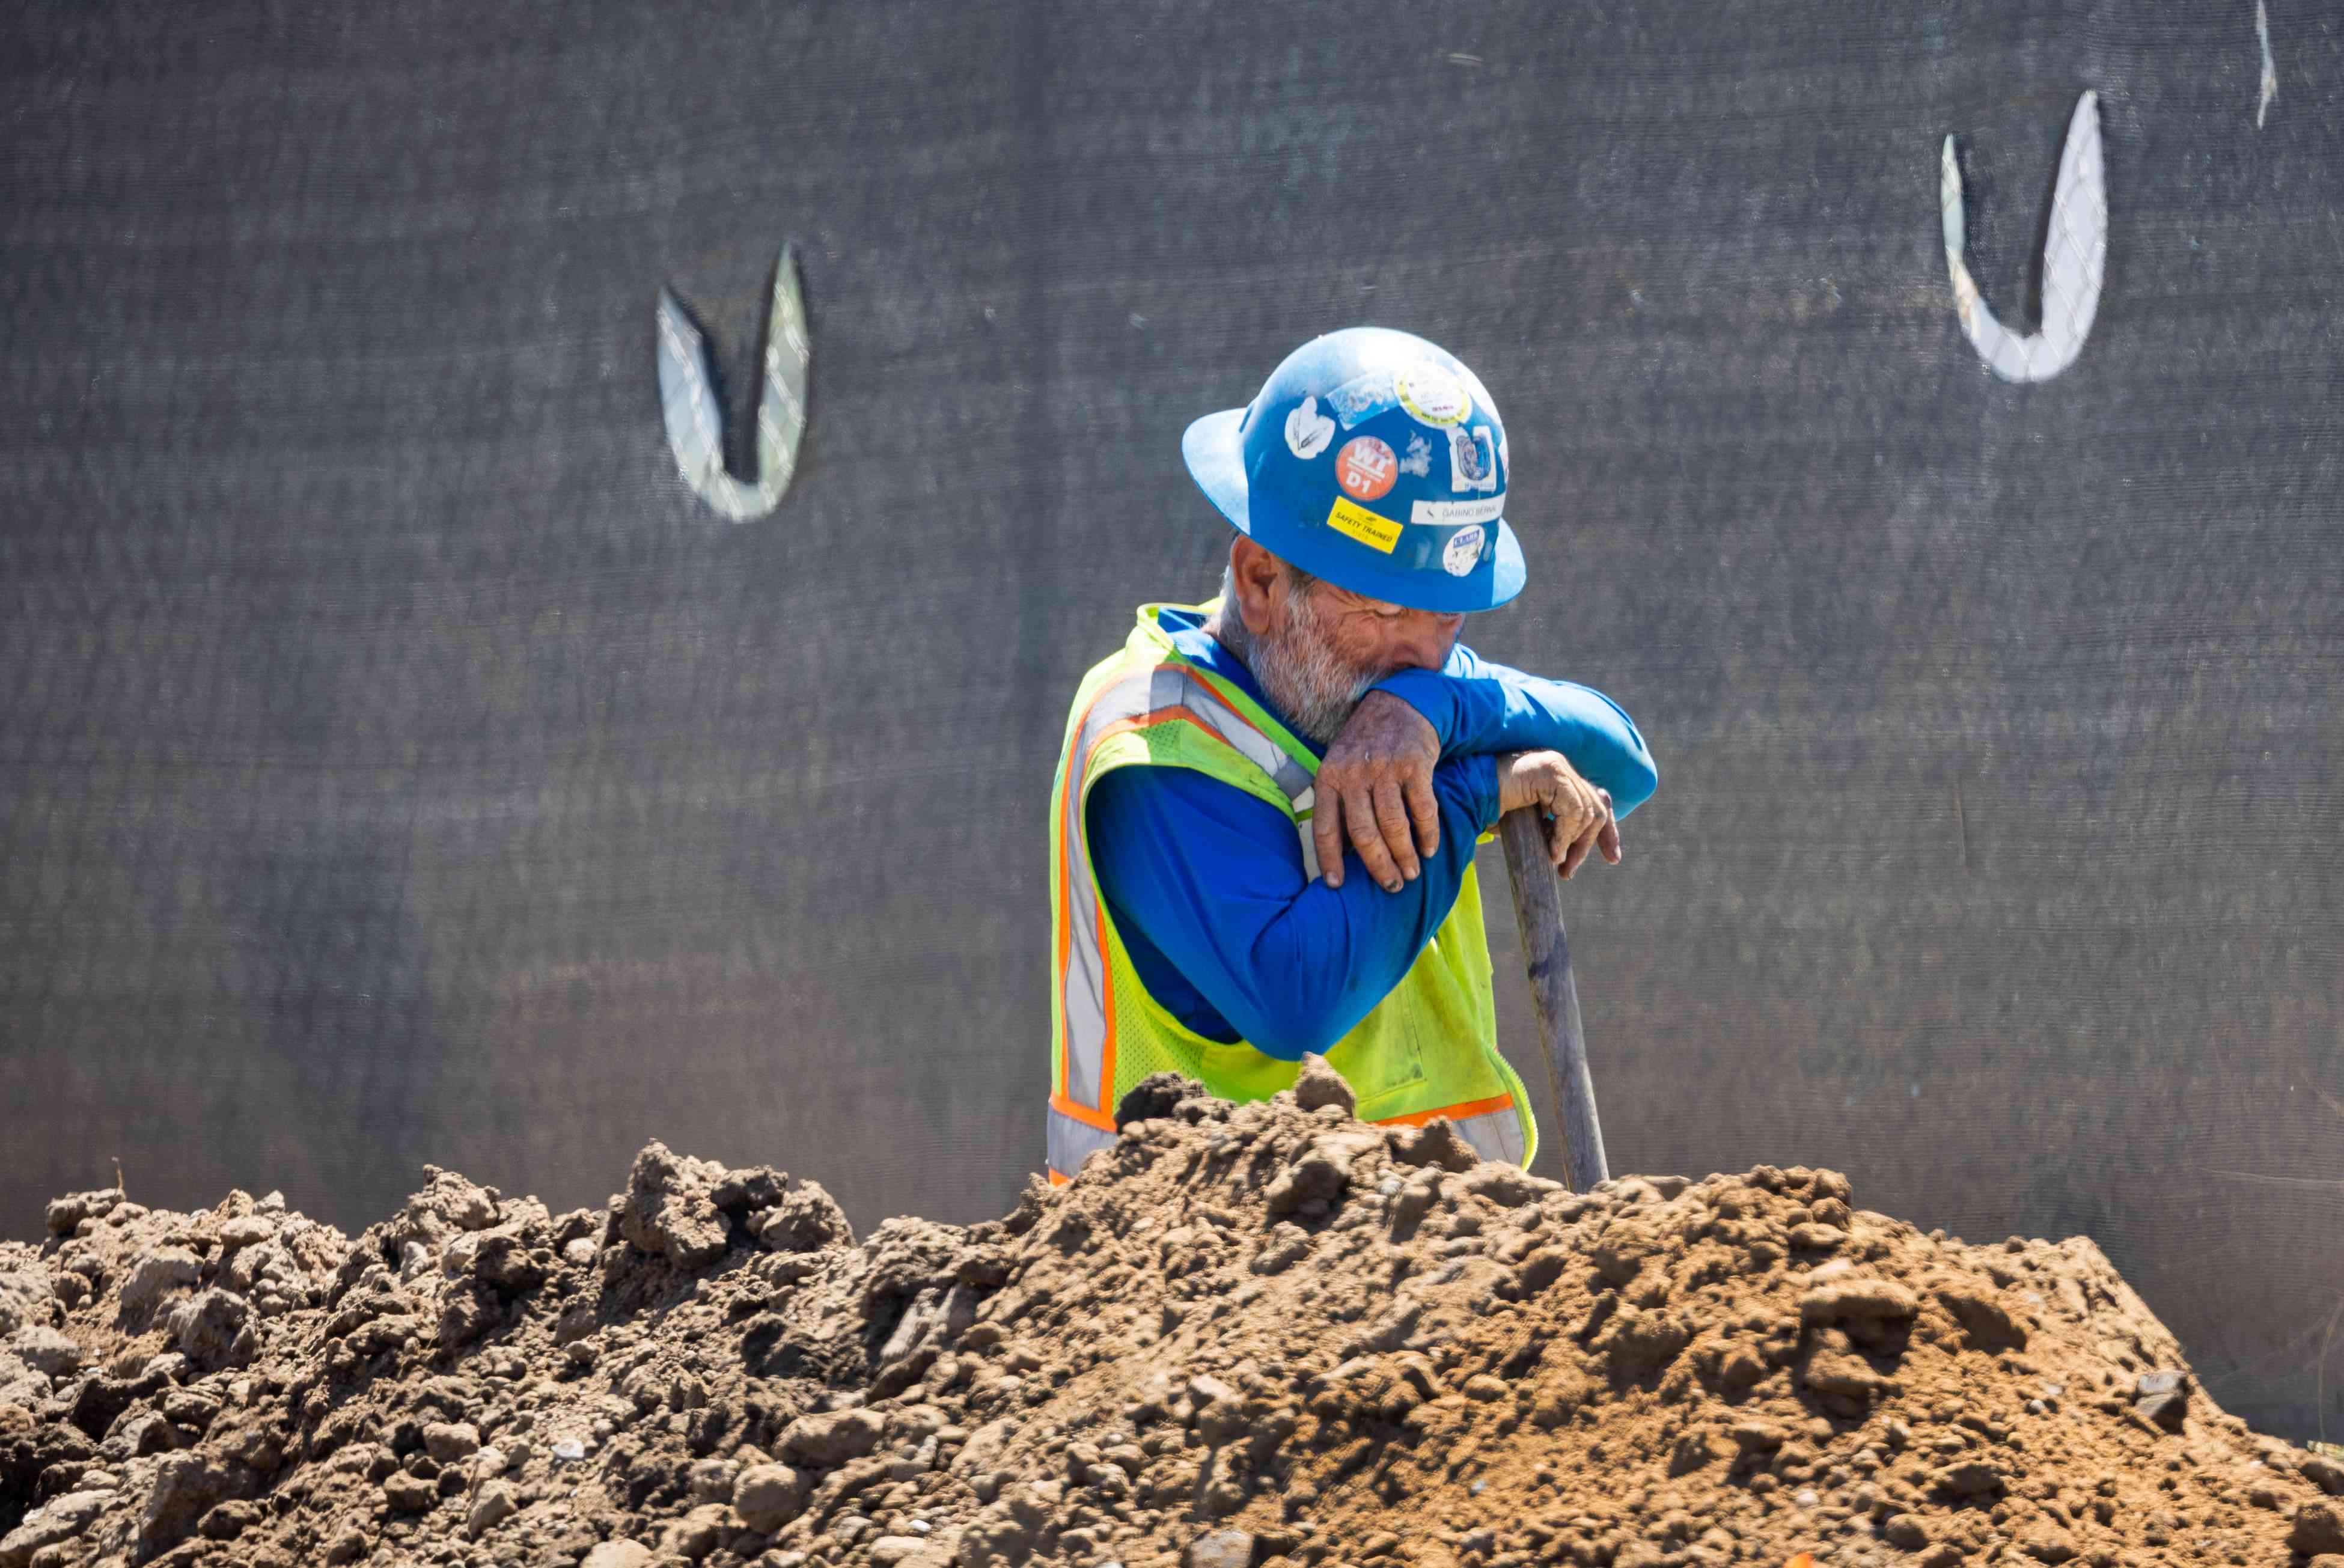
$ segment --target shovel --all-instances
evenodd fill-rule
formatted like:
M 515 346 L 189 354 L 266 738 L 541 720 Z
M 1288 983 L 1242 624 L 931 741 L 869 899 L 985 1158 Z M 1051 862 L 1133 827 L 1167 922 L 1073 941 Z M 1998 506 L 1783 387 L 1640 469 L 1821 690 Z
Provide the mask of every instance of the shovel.
M 1534 805 L 1505 813 L 1500 825 L 1541 1049 L 1561 1126 L 1566 1181 L 1572 1191 L 1584 1192 L 1609 1178 L 1561 904 L 1560 879 L 1550 858 L 1539 811 Z

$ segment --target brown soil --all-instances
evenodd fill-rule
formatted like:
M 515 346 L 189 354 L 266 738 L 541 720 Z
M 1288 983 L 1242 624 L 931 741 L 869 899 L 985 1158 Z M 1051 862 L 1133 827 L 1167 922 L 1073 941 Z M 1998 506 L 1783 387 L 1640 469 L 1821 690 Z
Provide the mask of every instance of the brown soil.
M 793 1563 L 1460 1566 L 1818 1563 L 2278 1563 L 2344 1548 L 2344 1468 L 2249 1431 L 2198 1391 L 2172 1340 L 2086 1239 L 1969 1246 L 1851 1206 L 1847 1181 L 1822 1169 L 1621 1180 L 1583 1197 L 1473 1158 L 1446 1127 L 1395 1132 L 1351 1121 L 1340 1082 L 1313 1070 L 1295 1095 L 1239 1109 L 1155 1080 L 1127 1100 L 1125 1138 L 1065 1190 L 1035 1189 L 1005 1219 L 966 1228 L 895 1219 L 859 1244 L 820 1187 L 769 1169 L 730 1170 L 649 1147 L 608 1209 L 558 1216 L 444 1172 L 357 1241 L 241 1192 L 203 1214 L 151 1211 L 106 1191 L 59 1199 L 43 1245 L 0 1248 L 0 1568 L 88 1563 Z

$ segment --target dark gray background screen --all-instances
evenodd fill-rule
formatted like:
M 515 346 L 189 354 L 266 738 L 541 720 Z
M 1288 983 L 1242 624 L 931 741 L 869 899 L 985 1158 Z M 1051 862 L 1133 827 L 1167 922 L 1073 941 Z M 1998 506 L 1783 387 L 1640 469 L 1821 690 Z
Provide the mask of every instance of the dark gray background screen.
M 2016 4 L 957 5 L 66 4 L 8 6 L 0 39 L 0 1221 L 33 1235 L 45 1195 L 126 1177 L 134 1198 L 181 1206 L 267 1188 L 352 1229 L 388 1210 L 430 1160 L 562 1204 L 599 1200 L 642 1139 L 817 1176 L 857 1218 L 996 1214 L 1039 1158 L 1047 1045 L 1046 796 L 1071 690 L 1146 600 L 1207 593 L 1227 539 L 1177 459 L 1186 420 L 1243 401 L 1293 345 L 1359 321 L 1420 331 L 1473 364 L 1507 414 L 1531 588 L 1467 632 L 1485 655 L 1590 682 L 1622 702 L 1652 738 L 1662 790 L 1567 898 L 1613 1168 L 1700 1173 L 1769 1161 L 1843 1168 L 1864 1204 L 1973 1238 L 2091 1233 L 2183 1339 L 2217 1399 L 2270 1430 L 2344 1436 L 2344 1356 L 2320 1371 L 2344 1306 L 2344 804 L 2338 255 L 2344 249 L 2344 33 L 2332 5 L 2269 0 L 2278 94 L 2261 127 L 2253 0 Z M 794 486 L 771 517 L 728 525 L 688 492 L 663 442 L 651 333 L 662 282 L 708 326 L 739 423 L 774 255 L 800 246 L 813 346 L 812 418 Z M 2003 319 L 2028 326 L 2061 136 L 2081 89 L 2100 93 L 2111 216 L 2106 295 L 2079 362 L 2039 386 L 1994 379 L 1955 324 L 1938 224 L 1939 144 L 1962 139 L 1973 270 Z M 1500 867 L 1486 858 L 1508 1049 L 1544 1096 Z

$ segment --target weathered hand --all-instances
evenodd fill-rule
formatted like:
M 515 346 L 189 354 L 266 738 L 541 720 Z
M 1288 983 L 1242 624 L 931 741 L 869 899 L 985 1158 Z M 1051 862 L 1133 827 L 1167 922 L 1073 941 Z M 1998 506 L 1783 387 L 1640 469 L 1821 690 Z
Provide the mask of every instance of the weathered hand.
M 1498 777 L 1501 813 L 1531 805 L 1541 810 L 1551 859 L 1567 881 L 1593 849 L 1600 849 L 1606 862 L 1617 865 L 1621 859 L 1621 839 L 1611 794 L 1587 782 L 1561 754 L 1549 750 L 1516 754 L 1499 759 Z
M 1398 892 L 1405 880 L 1415 880 L 1420 873 L 1420 855 L 1431 855 L 1439 847 L 1439 814 L 1431 781 L 1440 743 L 1433 726 L 1406 701 L 1384 692 L 1370 692 L 1359 703 L 1325 754 L 1317 774 L 1313 828 L 1318 865 L 1329 887 L 1340 887 L 1343 876 L 1342 849 L 1346 835 L 1368 872 L 1387 892 Z

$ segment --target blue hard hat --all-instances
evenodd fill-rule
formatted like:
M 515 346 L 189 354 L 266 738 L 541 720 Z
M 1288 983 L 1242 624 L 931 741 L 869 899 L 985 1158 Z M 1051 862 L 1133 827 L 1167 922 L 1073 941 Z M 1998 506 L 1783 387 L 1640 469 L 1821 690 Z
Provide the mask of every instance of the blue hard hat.
M 1298 349 L 1276 368 L 1248 407 L 1209 414 L 1190 424 L 1183 438 L 1183 458 L 1200 489 L 1233 524 L 1264 548 L 1311 574 L 1367 597 L 1439 613 L 1486 610 L 1506 602 L 1522 588 L 1526 572 L 1518 540 L 1502 515 L 1510 464 L 1502 422 L 1484 387 L 1466 366 L 1438 346 L 1407 332 L 1363 326 L 1326 334 Z

